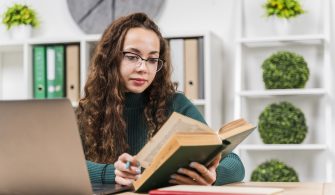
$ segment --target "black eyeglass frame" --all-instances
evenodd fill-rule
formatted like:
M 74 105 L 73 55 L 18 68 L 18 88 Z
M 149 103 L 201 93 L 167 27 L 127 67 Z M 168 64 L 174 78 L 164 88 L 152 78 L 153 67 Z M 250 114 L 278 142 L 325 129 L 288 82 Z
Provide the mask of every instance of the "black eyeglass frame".
M 158 60 L 158 62 L 161 61 L 161 65 L 159 68 L 158 66 L 156 72 L 160 71 L 164 65 L 165 64 L 165 60 L 160 58 L 149 58 L 145 59 L 143 58 L 139 55 L 135 53 L 127 51 L 122 51 L 123 56 L 127 55 L 125 54 L 130 54 L 134 55 L 138 57 L 143 61 L 148 62 L 148 60 Z

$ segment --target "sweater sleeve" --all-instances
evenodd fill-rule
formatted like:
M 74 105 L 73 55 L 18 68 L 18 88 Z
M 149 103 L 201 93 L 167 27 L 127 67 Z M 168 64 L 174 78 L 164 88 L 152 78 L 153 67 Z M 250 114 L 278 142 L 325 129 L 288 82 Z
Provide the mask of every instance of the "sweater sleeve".
M 244 179 L 245 173 L 244 165 L 243 164 L 239 157 L 234 153 L 230 153 L 222 159 L 216 171 L 217 173 L 217 179 L 215 183 L 215 185 L 220 185 L 241 181 Z M 203 117 L 196 107 L 193 104 L 190 100 L 181 93 L 176 93 L 174 97 L 173 106 L 173 111 L 174 111 L 202 122 L 206 124 L 206 123 Z
M 242 181 L 244 178 L 245 174 L 245 170 L 242 162 L 238 156 L 234 153 L 230 153 L 222 159 L 217 169 L 216 168 L 217 177 L 216 181 L 214 185 L 221 185 L 236 182 Z
M 88 170 L 91 183 L 104 183 L 111 184 L 115 183 L 115 168 L 113 164 L 101 164 L 90 161 L 87 160 L 86 162 Z

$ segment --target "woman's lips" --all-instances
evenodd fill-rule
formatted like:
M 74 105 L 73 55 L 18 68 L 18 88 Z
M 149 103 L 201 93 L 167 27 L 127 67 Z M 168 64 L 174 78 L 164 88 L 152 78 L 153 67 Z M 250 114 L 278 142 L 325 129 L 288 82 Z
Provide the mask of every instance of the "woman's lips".
M 134 85 L 138 86 L 142 86 L 144 83 L 145 85 L 145 83 L 147 80 L 140 78 L 131 78 L 133 79 L 129 79 L 133 82 Z

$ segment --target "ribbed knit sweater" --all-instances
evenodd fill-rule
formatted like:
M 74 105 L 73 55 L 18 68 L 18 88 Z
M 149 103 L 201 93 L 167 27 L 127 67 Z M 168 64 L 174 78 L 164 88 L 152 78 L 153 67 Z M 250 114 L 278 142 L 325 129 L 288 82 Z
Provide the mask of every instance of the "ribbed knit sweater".
M 124 115 L 127 126 L 127 130 L 129 149 L 128 153 L 131 155 L 136 155 L 147 142 L 147 131 L 144 119 L 144 108 L 147 102 L 144 94 L 126 93 Z M 217 175 L 215 185 L 222 185 L 228 183 L 237 182 L 243 180 L 245 173 L 244 167 L 239 157 L 235 153 L 230 153 L 222 159 L 216 171 Z M 90 177 L 91 183 L 115 183 L 115 169 L 113 164 L 109 164 L 109 165 L 97 163 L 90 161 L 86 161 Z M 200 113 L 194 105 L 181 93 L 176 93 L 171 104 L 169 113 L 176 112 L 205 123 L 205 121 Z

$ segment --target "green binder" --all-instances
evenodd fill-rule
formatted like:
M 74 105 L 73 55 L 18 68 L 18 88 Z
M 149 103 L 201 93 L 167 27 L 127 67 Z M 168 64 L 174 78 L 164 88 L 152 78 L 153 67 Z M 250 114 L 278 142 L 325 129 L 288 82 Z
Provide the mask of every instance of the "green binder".
M 34 98 L 38 99 L 42 99 L 46 98 L 46 55 L 45 47 L 43 46 L 34 46 L 33 49 L 33 80 L 34 86 L 33 90 Z
M 65 96 L 64 91 L 65 87 L 64 72 L 64 46 L 60 45 L 55 45 L 57 46 L 48 46 L 47 49 L 47 87 L 48 85 L 47 96 L 49 98 L 60 98 Z
M 54 47 L 56 56 L 55 57 L 56 72 L 55 85 L 55 95 L 57 98 L 60 97 L 64 97 L 65 95 L 65 62 L 64 55 L 65 57 L 64 50 L 64 46 L 56 46 Z

